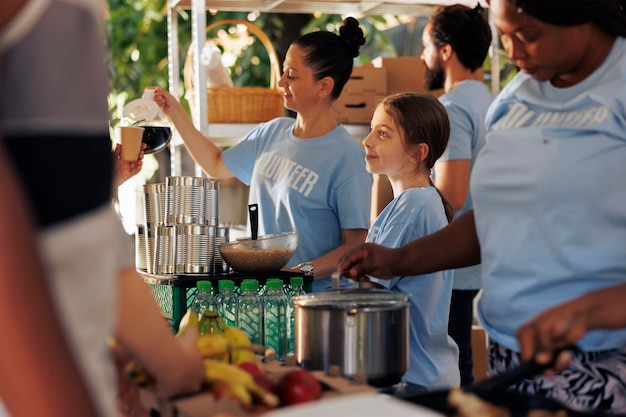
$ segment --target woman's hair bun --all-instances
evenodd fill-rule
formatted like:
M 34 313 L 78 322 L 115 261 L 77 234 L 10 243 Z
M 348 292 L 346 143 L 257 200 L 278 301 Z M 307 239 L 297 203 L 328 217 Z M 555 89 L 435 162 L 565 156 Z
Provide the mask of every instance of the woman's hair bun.
M 358 20 L 352 17 L 346 17 L 343 21 L 339 29 L 339 35 L 347 51 L 352 58 L 359 56 L 359 50 L 361 46 L 365 44 L 366 40 L 362 29 L 360 28 Z

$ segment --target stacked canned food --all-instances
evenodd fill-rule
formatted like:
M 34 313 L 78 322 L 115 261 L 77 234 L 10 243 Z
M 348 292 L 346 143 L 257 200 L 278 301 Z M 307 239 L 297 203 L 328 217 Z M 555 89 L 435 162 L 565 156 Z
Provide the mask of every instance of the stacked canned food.
M 143 191 L 143 203 L 145 223 L 137 226 L 136 245 L 136 267 L 152 274 L 208 274 L 216 272 L 227 272 L 227 267 L 219 255 L 218 244 L 228 242 L 228 228 L 219 226 L 219 181 L 200 177 L 178 176 L 166 177 L 165 183 L 145 184 Z

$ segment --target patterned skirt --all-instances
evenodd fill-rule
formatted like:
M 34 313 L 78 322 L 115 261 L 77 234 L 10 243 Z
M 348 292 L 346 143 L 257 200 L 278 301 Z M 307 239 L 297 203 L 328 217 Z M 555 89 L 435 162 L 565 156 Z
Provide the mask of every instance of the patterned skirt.
M 532 379 L 525 379 L 511 386 L 511 389 L 526 394 L 550 398 L 567 405 L 614 413 L 626 413 L 626 347 L 621 349 L 593 352 L 580 352 L 573 355 L 569 368 L 551 376 L 539 376 Z M 518 353 L 510 350 L 490 339 L 488 353 L 488 362 L 489 374 L 496 374 L 515 367 L 519 365 L 520 361 Z

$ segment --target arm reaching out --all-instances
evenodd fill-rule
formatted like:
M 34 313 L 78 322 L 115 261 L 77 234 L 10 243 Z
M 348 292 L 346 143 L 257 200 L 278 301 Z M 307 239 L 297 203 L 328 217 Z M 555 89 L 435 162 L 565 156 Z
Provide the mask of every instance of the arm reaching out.
M 194 125 L 192 120 L 180 103 L 172 94 L 156 86 L 155 89 L 154 100 L 173 123 L 183 140 L 187 149 L 194 160 L 206 173 L 210 178 L 219 179 L 223 179 L 233 177 L 233 175 L 223 161 L 221 154 L 221 149 L 199 131 Z
M 369 280 L 365 275 L 370 275 L 382 279 L 390 279 L 395 276 L 418 275 L 442 270 L 474 265 L 480 262 L 480 248 L 475 229 L 473 211 L 469 211 L 442 229 L 432 234 L 416 240 L 396 249 L 387 248 L 376 244 L 368 243 L 358 245 L 344 254 L 338 264 L 338 271 L 346 271 L 345 275 L 357 280 Z
M 176 339 L 161 314 L 156 303 L 147 286 L 132 266 L 121 271 L 119 275 L 119 315 L 116 328 L 116 339 L 128 353 L 144 366 L 157 380 L 160 395 L 167 397 L 199 391 L 204 373 L 204 367 L 200 353 L 196 346 L 197 334 L 185 334 L 184 338 Z

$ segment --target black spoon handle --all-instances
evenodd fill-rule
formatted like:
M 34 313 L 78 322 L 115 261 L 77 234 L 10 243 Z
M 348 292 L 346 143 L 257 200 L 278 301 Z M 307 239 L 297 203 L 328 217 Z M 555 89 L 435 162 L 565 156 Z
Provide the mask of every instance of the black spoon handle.
M 251 232 L 251 236 L 252 240 L 257 240 L 258 236 L 258 204 L 254 203 L 256 204 L 249 204 L 248 207 L 250 222 Z

